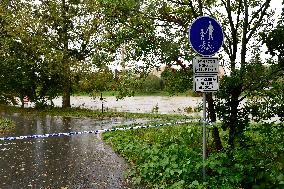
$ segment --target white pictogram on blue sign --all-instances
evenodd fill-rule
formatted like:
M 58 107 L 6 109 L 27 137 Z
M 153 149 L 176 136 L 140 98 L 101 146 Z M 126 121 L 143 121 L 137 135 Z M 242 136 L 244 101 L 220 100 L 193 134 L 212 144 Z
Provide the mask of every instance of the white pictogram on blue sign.
M 216 20 L 212 18 L 207 16 L 203 16 L 196 19 L 192 24 L 189 30 L 189 40 L 191 44 L 193 49 L 199 54 L 205 56 L 210 56 L 217 52 L 221 47 L 223 43 L 223 33 L 222 29 L 220 25 Z

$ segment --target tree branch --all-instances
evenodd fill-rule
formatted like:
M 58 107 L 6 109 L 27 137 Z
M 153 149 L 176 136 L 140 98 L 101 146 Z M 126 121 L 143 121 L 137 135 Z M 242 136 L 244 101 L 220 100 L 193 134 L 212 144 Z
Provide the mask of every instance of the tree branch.
M 202 0 L 198 0 L 199 14 L 201 17 L 203 14 L 203 5 Z
M 267 1 L 263 4 L 265 5 L 262 11 L 261 10 L 261 14 L 258 20 L 252 29 L 250 29 L 250 31 L 248 35 L 247 40 L 249 40 L 253 35 L 256 31 L 259 26 L 260 26 L 262 21 L 263 21 L 263 17 L 264 17 L 268 8 L 270 4 L 271 0 L 265 0 Z
M 191 2 L 187 3 L 179 1 L 173 0 L 168 0 L 169 2 L 180 5 L 186 5 L 186 6 L 190 5 Z
M 238 28 L 236 27 L 235 27 L 232 16 L 231 3 L 231 1 L 229 0 L 226 1 L 222 0 L 221 1 L 225 8 L 228 16 L 230 28 L 232 33 L 232 39 L 233 41 L 230 40 L 230 37 L 225 35 L 226 38 L 229 42 L 230 50 L 230 54 L 228 54 L 230 58 L 231 62 L 231 69 L 234 70 L 235 68 L 235 63 L 237 51 L 237 32 Z M 240 10 L 241 5 L 241 1 L 240 0 L 239 6 L 239 10 Z M 240 11 L 238 11 L 238 17 L 239 19 Z M 238 23 L 238 18 L 237 20 L 237 25 Z
M 174 0 L 168 0 L 169 2 L 180 5 L 185 6 L 189 6 L 192 12 L 194 17 L 197 18 L 199 16 L 196 11 L 191 0 L 189 1 L 188 2 L 188 3 L 183 2 Z
M 224 35 L 226 40 L 227 40 L 229 44 L 227 48 L 229 53 L 227 53 L 230 57 L 231 59 L 233 51 L 232 48 L 232 41 L 231 41 L 229 36 L 228 36 L 226 32 L 223 32 Z M 226 45 L 223 43 L 224 44 L 223 47 Z
M 206 11 L 208 11 L 211 17 L 214 17 L 214 15 L 210 8 L 209 7 L 205 7 Z
M 235 29 L 232 31 L 233 35 L 233 55 L 234 53 L 233 57 L 234 61 L 236 59 L 236 55 L 238 50 L 237 46 L 238 42 L 238 29 L 240 21 L 241 8 L 242 4 L 242 0 L 240 0 L 239 3 L 239 5 L 237 13 L 237 19 Z
M 244 15 L 245 13 L 244 17 L 243 30 L 242 40 L 241 49 L 241 65 L 243 65 L 245 63 L 246 53 L 247 40 L 248 26 L 249 26 L 248 23 L 248 16 L 249 18 L 248 11 L 248 6 L 249 6 L 247 2 L 247 0 L 244 0 L 244 6 L 245 10 Z
M 242 0 L 239 0 L 239 5 L 237 15 L 236 30 L 239 26 L 240 18 L 241 10 Z
M 230 6 L 231 8 L 230 0 L 227 0 L 227 4 L 224 0 L 221 0 L 225 8 L 228 15 L 229 23 L 232 31 L 234 31 L 234 27 L 235 29 L 234 24 L 232 18 L 231 10 Z
M 253 20 L 257 18 L 259 14 L 262 10 L 264 7 L 265 9 L 266 3 L 264 3 L 253 15 L 249 23 L 249 25 L 252 24 Z
M 231 55 L 231 53 L 229 48 L 224 44 L 223 45 L 224 50 L 230 57 Z
M 198 16 L 198 15 L 195 9 L 191 0 L 189 0 L 189 5 L 194 16 L 196 19 Z
M 250 83 L 242 88 L 242 92 L 243 92 L 249 89 L 250 88 L 252 88 L 249 90 L 255 90 L 257 89 L 266 83 L 268 83 L 274 78 L 280 75 L 277 75 L 282 71 L 284 70 L 281 68 L 279 68 L 272 72 L 263 79 Z M 253 88 L 250 87 L 254 86 Z

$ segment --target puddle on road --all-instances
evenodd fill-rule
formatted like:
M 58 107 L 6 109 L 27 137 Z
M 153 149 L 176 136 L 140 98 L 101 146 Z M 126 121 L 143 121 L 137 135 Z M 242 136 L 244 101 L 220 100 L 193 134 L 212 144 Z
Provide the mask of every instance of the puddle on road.
M 111 188 L 115 189 L 120 188 L 127 188 L 127 184 L 123 181 L 123 173 L 127 167 L 124 161 L 115 154 L 110 147 L 104 144 L 100 137 L 94 134 L 79 135 L 32 139 L 9 141 L 0 141 L 0 188 L 59 188 L 63 187 L 72 188 Z M 91 130 L 110 128 L 114 125 L 127 124 L 137 122 L 144 123 L 148 120 L 138 119 L 114 118 L 106 120 L 96 120 L 88 118 L 61 117 L 41 116 L 22 116 L 14 114 L 8 117 L 16 121 L 17 126 L 14 132 L 8 136 L 13 136 L 50 133 Z

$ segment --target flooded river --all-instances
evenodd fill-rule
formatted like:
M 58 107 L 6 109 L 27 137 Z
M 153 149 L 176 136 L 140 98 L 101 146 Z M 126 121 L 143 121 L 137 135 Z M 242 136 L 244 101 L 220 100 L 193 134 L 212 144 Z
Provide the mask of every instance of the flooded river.
M 87 188 L 110 189 L 129 188 L 123 177 L 123 173 L 127 167 L 124 161 L 113 152 L 111 148 L 103 143 L 100 135 L 90 134 L 78 135 L 20 140 L 10 141 L 0 141 L 0 188 L 6 189 L 31 188 Z M 127 124 L 135 122 L 145 122 L 145 120 L 139 120 L 120 118 L 116 118 L 105 120 L 97 120 L 86 118 L 39 116 L 22 116 L 18 114 L 11 115 L 1 115 L 10 118 L 16 121 L 17 126 L 15 131 L 8 136 L 42 134 L 75 131 L 93 130 L 109 128 L 114 125 Z
M 189 107 L 195 108 L 201 105 L 202 99 L 201 97 L 192 97 L 174 96 L 170 97 L 164 96 L 149 96 L 125 97 L 124 99 L 118 100 L 113 96 L 108 97 L 104 97 L 103 104 L 105 110 L 108 111 L 129 112 L 136 113 L 150 113 L 154 112 L 162 114 L 188 114 L 185 110 Z M 102 106 L 102 102 L 99 97 L 77 96 L 71 96 L 71 103 L 72 107 L 78 107 L 90 109 L 101 110 Z M 59 97 L 53 100 L 55 106 L 61 107 L 62 103 L 62 97 Z M 33 103 L 29 103 L 29 107 L 35 106 Z

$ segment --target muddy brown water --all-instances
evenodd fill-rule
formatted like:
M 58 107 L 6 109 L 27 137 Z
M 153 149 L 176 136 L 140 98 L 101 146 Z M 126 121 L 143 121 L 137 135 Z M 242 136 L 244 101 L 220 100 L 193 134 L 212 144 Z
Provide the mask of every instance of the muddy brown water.
M 0 141 L 0 188 L 6 189 L 31 188 L 79 188 L 110 189 L 129 188 L 129 184 L 124 180 L 124 173 L 127 168 L 127 166 L 123 159 L 117 156 L 110 147 L 103 142 L 100 135 L 90 134 L 31 139 L 8 141 Z M 136 122 L 144 123 L 148 120 L 137 119 L 115 118 L 104 120 L 97 120 L 86 118 L 64 117 L 38 116 L 24 116 L 17 114 L 8 115 L 2 114 L 2 116 L 9 117 L 17 122 L 16 130 L 8 135 L 11 136 L 41 134 L 62 132 L 77 131 L 92 130 L 109 128 L 115 125 L 128 124 Z
M 196 113 L 192 114 L 193 113 L 187 114 L 189 113 L 185 110 L 189 107 L 195 108 L 199 106 L 202 101 L 202 97 L 190 97 L 174 96 L 170 97 L 158 96 L 146 96 L 126 97 L 123 99 L 118 100 L 113 96 L 104 97 L 103 105 L 105 110 L 106 111 L 130 112 L 135 113 L 151 113 L 155 110 L 161 114 L 174 114 L 199 115 L 203 114 Z M 101 110 L 102 102 L 99 97 L 77 96 L 72 96 L 70 97 L 72 107 L 78 107 L 90 109 Z M 54 105 L 61 108 L 62 102 L 62 97 L 57 97 L 59 98 L 53 99 Z M 29 103 L 28 106 L 33 107 L 35 103 Z

